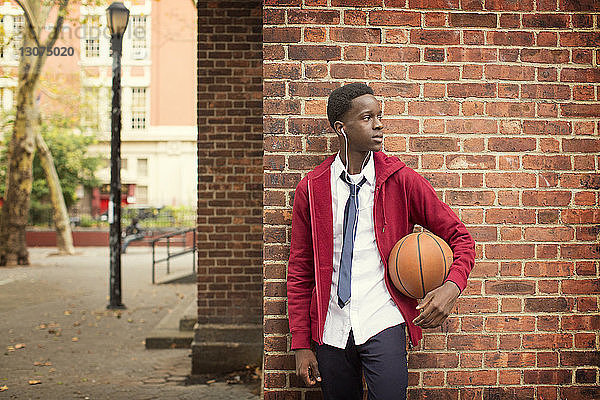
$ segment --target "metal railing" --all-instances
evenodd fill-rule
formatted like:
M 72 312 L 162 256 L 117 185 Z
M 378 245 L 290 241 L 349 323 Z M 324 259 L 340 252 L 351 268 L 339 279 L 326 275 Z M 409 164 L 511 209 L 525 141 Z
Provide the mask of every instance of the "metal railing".
M 167 275 L 170 274 L 170 260 L 173 258 L 190 253 L 193 253 L 192 273 L 195 273 L 196 261 L 196 228 L 190 228 L 169 233 L 156 237 L 151 240 L 152 252 L 152 283 L 155 284 L 156 278 L 156 267 L 158 263 L 166 262 L 167 270 Z M 158 259 L 156 257 L 156 249 L 161 243 L 161 241 L 166 241 L 165 245 L 167 253 L 166 257 Z M 187 237 L 189 232 L 192 232 L 192 242 L 191 247 L 187 247 Z M 180 245 L 182 248 L 171 254 L 171 245 Z

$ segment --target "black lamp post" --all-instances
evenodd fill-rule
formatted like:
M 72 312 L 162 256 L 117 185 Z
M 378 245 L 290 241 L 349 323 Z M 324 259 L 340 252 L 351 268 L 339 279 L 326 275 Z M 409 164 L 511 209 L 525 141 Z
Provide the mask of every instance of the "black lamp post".
M 122 39 L 128 23 L 129 11 L 122 2 L 113 2 L 107 9 L 107 23 L 111 33 L 112 67 L 112 98 L 111 121 L 111 172 L 110 195 L 108 215 L 110 226 L 109 240 L 110 252 L 110 301 L 107 309 L 123 309 L 121 293 L 121 183 L 120 175 L 121 165 L 120 147 L 121 143 L 120 133 L 121 129 L 121 65 Z

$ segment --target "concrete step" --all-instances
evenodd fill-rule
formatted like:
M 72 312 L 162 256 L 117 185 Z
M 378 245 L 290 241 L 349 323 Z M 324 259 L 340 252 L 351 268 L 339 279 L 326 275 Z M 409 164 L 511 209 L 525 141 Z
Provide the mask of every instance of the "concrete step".
M 168 275 L 162 277 L 156 280 L 156 284 L 176 284 L 174 283 L 181 284 L 188 283 L 192 284 L 197 282 L 196 272 L 191 272 L 187 271 L 189 272 L 172 273 Z
M 181 348 L 190 348 L 194 335 L 193 330 L 181 330 L 181 319 L 192 307 L 196 308 L 196 299 L 192 298 L 187 302 L 183 302 L 175 308 L 161 320 L 147 336 L 145 342 L 146 349 L 158 349 Z
M 212 372 L 228 372 L 245 368 L 246 365 L 262 365 L 263 339 L 262 326 L 257 324 L 243 324 L 239 325 L 231 324 L 197 324 L 194 329 L 195 337 L 192 343 L 192 376 Z
M 197 302 L 193 300 L 189 305 L 182 316 L 179 321 L 179 331 L 186 331 L 193 332 L 194 326 L 198 321 L 197 310 Z

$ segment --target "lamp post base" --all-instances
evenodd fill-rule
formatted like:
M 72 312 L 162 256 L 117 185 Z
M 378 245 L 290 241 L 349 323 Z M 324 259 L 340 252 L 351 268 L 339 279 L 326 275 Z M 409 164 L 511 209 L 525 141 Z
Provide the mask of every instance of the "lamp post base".
M 107 309 L 127 309 L 127 308 L 124 304 L 120 304 L 114 305 L 109 304 L 108 306 L 107 304 Z

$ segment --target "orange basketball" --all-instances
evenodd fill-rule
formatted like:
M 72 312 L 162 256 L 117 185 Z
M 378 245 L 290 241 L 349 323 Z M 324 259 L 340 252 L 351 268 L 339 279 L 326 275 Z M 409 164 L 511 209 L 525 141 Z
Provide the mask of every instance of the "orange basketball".
M 453 252 L 445 241 L 439 237 L 429 232 L 411 233 L 399 240 L 392 249 L 388 261 L 388 271 L 395 287 L 405 295 L 417 299 L 421 299 L 430 291 L 442 285 L 453 261 Z

